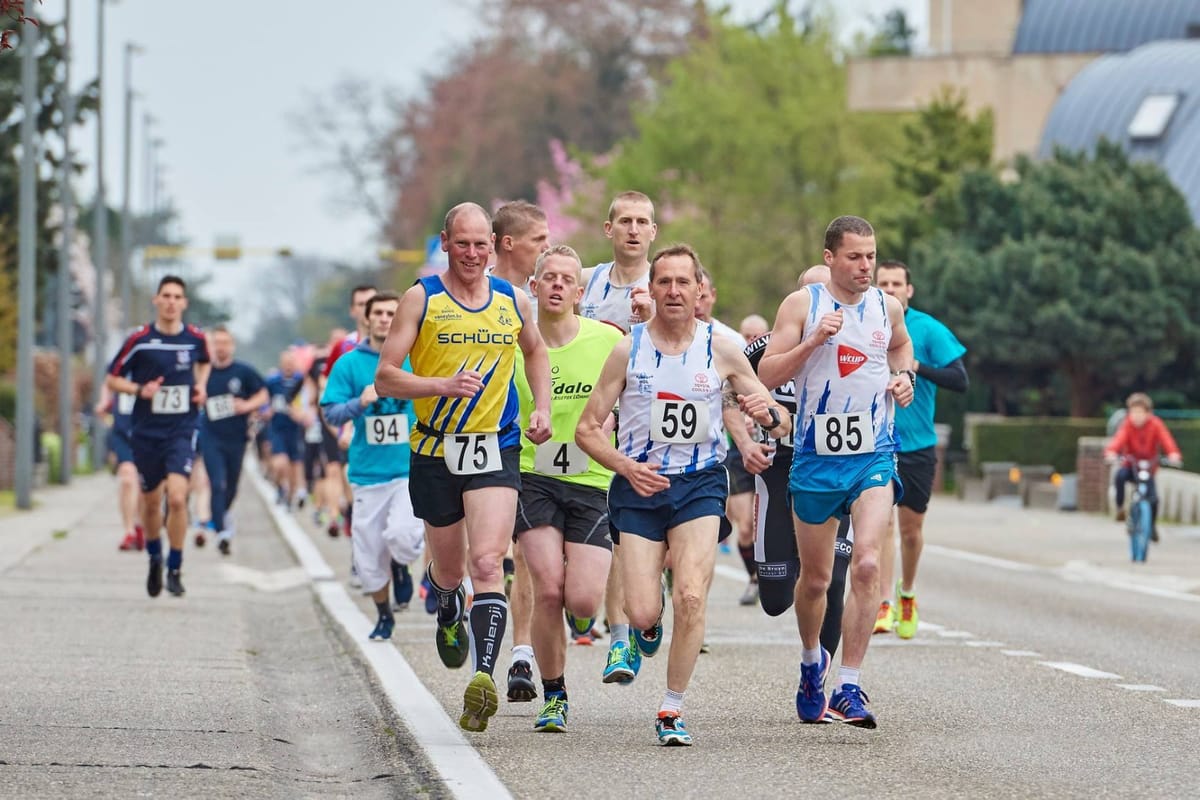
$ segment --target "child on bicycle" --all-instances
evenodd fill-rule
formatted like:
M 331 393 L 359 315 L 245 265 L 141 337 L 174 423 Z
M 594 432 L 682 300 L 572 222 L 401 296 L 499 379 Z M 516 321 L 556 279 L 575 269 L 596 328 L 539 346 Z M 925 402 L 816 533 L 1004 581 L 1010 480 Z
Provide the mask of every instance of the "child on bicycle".
M 1116 507 L 1116 521 L 1123 521 L 1127 518 L 1124 506 L 1125 484 L 1135 480 L 1137 462 L 1142 460 L 1150 462 L 1151 475 L 1156 470 L 1161 452 L 1169 465 L 1177 467 L 1182 465 L 1182 456 L 1177 444 L 1161 418 L 1153 414 L 1153 402 L 1148 395 L 1138 392 L 1130 395 L 1126 401 L 1127 414 L 1103 452 L 1106 462 L 1113 463 L 1120 457 L 1121 464 L 1114 477 Z M 1152 478 L 1149 485 L 1149 496 L 1152 512 L 1152 541 L 1159 541 L 1155 524 L 1157 514 L 1157 496 Z

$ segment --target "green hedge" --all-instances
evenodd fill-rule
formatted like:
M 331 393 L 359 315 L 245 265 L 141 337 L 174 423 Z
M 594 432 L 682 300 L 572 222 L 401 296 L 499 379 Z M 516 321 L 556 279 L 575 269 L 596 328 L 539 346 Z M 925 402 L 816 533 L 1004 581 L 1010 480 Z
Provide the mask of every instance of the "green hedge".
M 984 462 L 1009 461 L 1024 465 L 1051 464 L 1061 473 L 1072 473 L 1076 471 L 1077 443 L 1079 436 L 1105 436 L 1105 420 L 1072 418 L 1012 418 L 1002 421 L 978 423 L 974 425 L 971 450 L 971 465 L 976 469 Z M 1200 420 L 1165 420 L 1180 447 L 1186 467 L 1194 471 L 1200 468 Z
M 1051 464 L 1059 473 L 1073 473 L 1076 469 L 1078 439 L 1083 436 L 1105 436 L 1105 420 L 1082 418 L 1011 418 L 1001 421 L 978 423 L 974 425 L 970 451 L 972 466 L 976 468 L 984 462 L 1007 461 L 1024 465 Z

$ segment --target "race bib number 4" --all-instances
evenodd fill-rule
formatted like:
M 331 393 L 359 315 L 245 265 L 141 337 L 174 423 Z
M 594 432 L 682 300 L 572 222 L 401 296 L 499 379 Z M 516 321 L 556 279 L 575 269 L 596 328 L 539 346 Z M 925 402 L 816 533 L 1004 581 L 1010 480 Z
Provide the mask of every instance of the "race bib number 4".
M 235 415 L 234 406 L 234 398 L 232 394 L 223 394 L 210 397 L 206 400 L 205 409 L 207 418 L 211 421 L 217 421 L 229 418 Z
M 549 441 L 535 447 L 534 465 L 535 471 L 544 475 L 561 476 L 582 474 L 589 469 L 589 459 L 586 453 L 573 442 L 565 442 Z
M 409 425 L 407 416 L 403 414 L 393 414 L 391 415 L 369 416 L 365 417 L 365 437 L 368 445 L 395 445 L 407 443 L 409 434 Z
M 709 413 L 707 404 L 691 401 L 658 398 L 651 402 L 651 440 L 672 444 L 699 444 L 709 440 Z
M 814 436 L 816 452 L 820 455 L 843 456 L 875 452 L 875 443 L 868 412 L 838 414 L 819 414 L 814 416 Z
M 499 471 L 502 467 L 497 433 L 476 433 L 474 434 L 454 434 L 446 435 L 443 441 L 444 459 L 450 472 L 456 475 L 472 475 Z
M 172 385 L 161 387 L 153 396 L 151 402 L 151 409 L 153 414 L 180 414 L 187 413 L 190 409 L 190 387 L 186 385 Z

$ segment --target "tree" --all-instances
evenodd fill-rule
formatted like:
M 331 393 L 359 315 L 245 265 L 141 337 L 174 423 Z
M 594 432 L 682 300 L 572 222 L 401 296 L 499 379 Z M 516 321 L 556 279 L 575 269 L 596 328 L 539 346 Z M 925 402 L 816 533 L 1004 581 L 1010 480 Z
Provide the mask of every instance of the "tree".
M 944 320 L 968 347 L 973 368 L 999 388 L 1001 410 L 1019 388 L 1046 387 L 1059 375 L 1069 388 L 1069 410 L 1075 417 L 1095 414 L 1106 400 L 1175 376 L 1163 372 L 1200 349 L 1200 239 L 1182 195 L 1157 165 L 1132 162 L 1119 146 L 1102 140 L 1094 155 L 1058 151 L 1050 161 L 1017 160 L 1017 180 L 1007 184 L 986 170 L 965 175 L 957 195 L 963 211 L 960 228 L 937 233 L 916 247 L 916 261 L 922 265 L 924 307 Z
M 779 4 L 768 18 L 752 26 L 735 26 L 720 14 L 710 21 L 709 36 L 668 67 L 668 79 L 655 102 L 637 116 L 637 134 L 622 141 L 610 163 L 599 169 L 612 192 L 636 188 L 646 192 L 658 203 L 661 241 L 685 240 L 694 245 L 719 286 L 720 313 L 727 317 L 753 312 L 773 312 L 780 297 L 794 289 L 799 272 L 822 257 L 824 229 L 832 218 L 848 212 L 870 217 L 886 202 L 891 190 L 887 164 L 878 154 L 896 145 L 899 132 L 891 117 L 846 111 L 846 72 L 828 22 L 818 16 L 806 24 Z M 589 216 L 602 219 L 604 210 L 596 207 Z
M 899 7 L 886 12 L 882 20 L 876 20 L 876 30 L 867 43 L 867 53 L 871 56 L 880 56 L 911 55 L 916 32 L 909 24 L 905 11 Z
M 0 17 L 6 25 L 11 24 L 17 25 L 26 24 L 38 25 L 40 21 L 26 15 L 26 0 L 0 0 Z M 11 38 L 16 31 L 10 28 L 5 28 L 0 34 L 0 52 L 13 49 Z

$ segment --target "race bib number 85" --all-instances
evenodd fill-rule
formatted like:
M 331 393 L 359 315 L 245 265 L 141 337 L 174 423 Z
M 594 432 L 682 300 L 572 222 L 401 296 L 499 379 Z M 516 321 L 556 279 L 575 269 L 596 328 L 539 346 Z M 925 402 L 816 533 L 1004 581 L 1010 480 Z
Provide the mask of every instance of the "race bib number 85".
M 207 398 L 205 409 L 207 418 L 211 421 L 218 421 L 234 416 L 234 398 L 232 394 L 222 394 Z
M 186 385 L 171 385 L 162 387 L 152 396 L 151 409 L 153 414 L 180 414 L 187 413 L 190 408 L 190 388 Z
M 692 401 L 661 399 L 651 401 L 651 440 L 671 444 L 699 444 L 709 440 L 709 413 L 707 404 Z
M 443 441 L 444 459 L 450 472 L 456 475 L 472 475 L 499 471 L 502 467 L 497 433 L 477 433 L 447 435 Z
M 816 452 L 821 455 L 843 456 L 875 452 L 875 443 L 868 413 L 820 414 L 814 416 L 814 436 Z
M 393 415 L 369 416 L 365 417 L 365 437 L 368 445 L 393 445 L 405 443 L 408 438 L 409 430 L 408 417 L 404 414 L 391 414 Z

